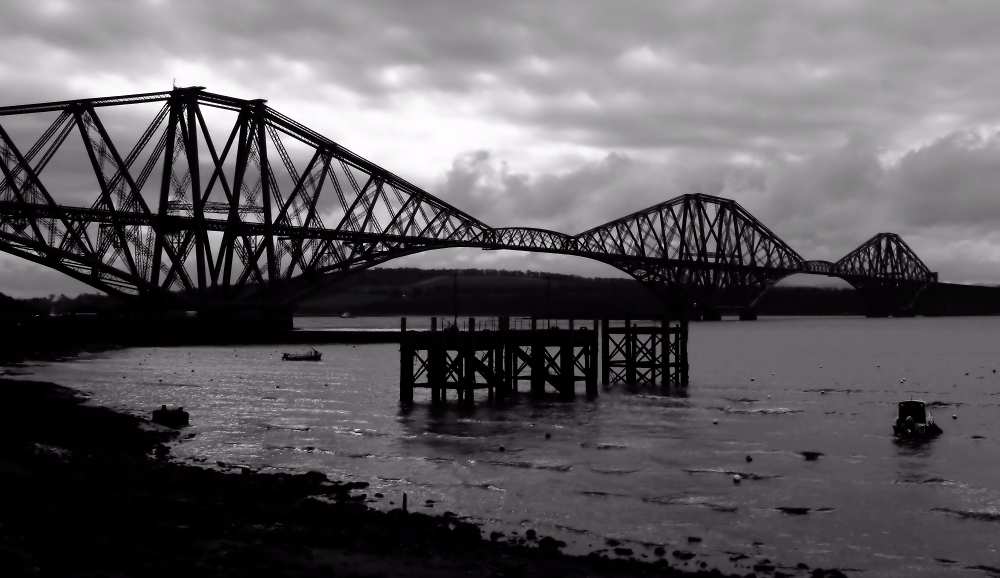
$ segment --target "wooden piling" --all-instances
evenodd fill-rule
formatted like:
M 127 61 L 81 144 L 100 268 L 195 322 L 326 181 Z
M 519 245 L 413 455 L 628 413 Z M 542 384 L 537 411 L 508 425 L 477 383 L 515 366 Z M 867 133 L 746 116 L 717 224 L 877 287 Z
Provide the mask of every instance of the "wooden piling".
M 530 381 L 530 387 L 532 395 L 540 395 L 544 393 L 545 382 L 544 378 L 547 371 L 545 355 L 546 350 L 545 346 L 541 340 L 537 339 L 531 344 L 530 365 L 531 372 Z M 531 328 L 532 334 L 537 335 L 537 319 L 532 316 L 531 323 Z
M 597 377 L 597 363 L 596 354 L 598 331 L 599 324 L 598 320 L 593 320 L 593 332 L 590 343 L 586 346 L 590 349 L 586 358 L 586 379 L 585 384 L 587 396 L 598 396 Z
M 674 349 L 675 343 L 671 338 L 672 336 L 669 323 L 669 317 L 665 316 L 661 319 L 660 352 L 660 378 L 662 386 L 669 386 L 671 379 L 671 374 L 670 351 Z
M 608 319 L 603 319 L 601 329 L 601 349 L 602 357 L 601 361 L 602 381 L 602 385 L 609 385 L 611 369 L 610 364 L 611 353 L 610 352 L 610 339 L 609 328 L 610 324 Z
M 461 390 L 464 390 L 461 401 L 466 405 L 472 405 L 474 396 L 476 357 L 476 323 L 475 318 L 469 318 L 468 323 L 468 327 L 469 341 L 466 346 L 463 362 L 463 373 L 460 383 Z
M 432 402 L 441 402 L 443 399 L 439 385 L 441 376 L 440 360 L 435 350 L 427 350 L 427 366 L 428 384 L 430 385 L 432 397 Z M 431 317 L 431 333 L 437 333 L 437 317 Z
M 414 351 L 407 338 L 406 329 L 406 318 L 401 318 L 400 352 L 400 403 L 408 404 L 413 402 L 414 366 Z
M 687 319 L 682 318 L 680 322 L 680 345 L 678 349 L 677 356 L 680 367 L 680 383 L 685 386 L 688 385 L 688 358 L 687 354 L 688 348 L 688 323 Z
M 569 331 L 559 348 L 559 355 L 561 394 L 569 396 L 575 395 L 575 356 L 573 336 L 574 324 L 574 320 L 569 320 Z
M 625 378 L 627 384 L 636 384 L 635 349 L 635 334 L 632 330 L 631 319 L 625 319 L 625 332 L 624 336 L 625 344 Z

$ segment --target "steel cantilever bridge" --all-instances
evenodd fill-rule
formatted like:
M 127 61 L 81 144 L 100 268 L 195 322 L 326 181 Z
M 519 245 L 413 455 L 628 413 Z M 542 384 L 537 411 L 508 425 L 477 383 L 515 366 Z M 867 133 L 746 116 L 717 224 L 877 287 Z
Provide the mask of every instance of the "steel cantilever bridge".
M 735 201 L 701 194 L 684 195 L 576 235 L 529 228 L 493 228 L 265 105 L 264 100 L 242 100 L 191 87 L 163 92 L 4 107 L 0 111 L 0 250 L 63 272 L 104 292 L 132 299 L 155 308 L 182 308 L 209 312 L 246 309 L 287 310 L 295 301 L 344 275 L 406 255 L 439 248 L 471 247 L 556 253 L 591 258 L 625 271 L 664 298 L 672 311 L 694 310 L 711 317 L 723 310 L 752 310 L 759 296 L 777 281 L 796 272 L 840 277 L 858 289 L 875 315 L 911 313 L 920 294 L 938 279 L 897 234 L 878 233 L 836 263 L 805 260 Z M 111 135 L 144 114 L 152 120 L 130 149 L 119 148 L 126 138 Z

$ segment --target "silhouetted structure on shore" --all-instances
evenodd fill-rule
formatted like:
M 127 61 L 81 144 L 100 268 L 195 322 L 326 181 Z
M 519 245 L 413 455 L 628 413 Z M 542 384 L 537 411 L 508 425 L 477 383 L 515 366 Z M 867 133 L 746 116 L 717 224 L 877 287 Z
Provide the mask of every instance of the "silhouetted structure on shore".
M 453 324 L 438 331 L 438 318 L 432 317 L 429 331 L 407 331 L 407 318 L 401 319 L 400 344 L 400 403 L 413 403 L 415 387 L 430 389 L 433 403 L 446 401 L 449 390 L 454 391 L 459 404 L 472 405 L 476 390 L 485 390 L 489 403 L 515 400 L 521 392 L 520 383 L 529 383 L 531 395 L 543 395 L 549 387 L 564 397 L 575 396 L 577 383 L 584 382 L 587 396 L 598 396 L 599 357 L 602 383 L 650 384 L 686 386 L 688 382 L 687 342 L 688 326 L 686 321 L 673 325 L 665 318 L 652 323 L 593 321 L 591 327 L 576 320 L 566 320 L 566 328 L 532 318 L 527 325 L 512 326 L 508 317 L 483 322 L 471 317 L 460 326 Z

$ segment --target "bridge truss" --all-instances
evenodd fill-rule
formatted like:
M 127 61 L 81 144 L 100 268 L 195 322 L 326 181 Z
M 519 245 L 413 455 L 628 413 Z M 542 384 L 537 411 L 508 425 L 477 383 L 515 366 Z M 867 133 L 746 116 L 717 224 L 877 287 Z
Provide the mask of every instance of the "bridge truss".
M 0 116 L 0 250 L 58 270 L 103 291 L 156 307 L 206 310 L 286 308 L 306 294 L 349 273 L 417 252 L 444 247 L 473 247 L 559 253 L 596 259 L 626 272 L 653 289 L 675 309 L 697 307 L 705 312 L 750 307 L 778 279 L 800 272 L 842 277 L 885 311 L 909 310 L 922 289 L 937 279 L 897 235 L 879 234 L 837 263 L 806 261 L 735 201 L 704 195 L 685 195 L 573 236 L 540 229 L 491 227 L 267 106 L 265 101 L 236 99 L 193 87 L 155 93 L 3 107 Z M 118 148 L 125 138 L 111 135 L 133 122 L 141 110 L 151 119 L 130 149 Z

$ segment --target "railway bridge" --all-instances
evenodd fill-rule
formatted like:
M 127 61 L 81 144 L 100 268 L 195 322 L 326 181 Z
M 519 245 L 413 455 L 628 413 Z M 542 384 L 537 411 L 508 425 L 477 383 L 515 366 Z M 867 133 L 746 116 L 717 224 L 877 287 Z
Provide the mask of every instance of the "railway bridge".
M 243 100 L 190 87 L 161 92 L 0 107 L 0 250 L 55 269 L 104 292 L 133 300 L 141 307 L 209 312 L 286 311 L 297 301 L 348 274 L 406 255 L 435 249 L 457 247 L 555 253 L 595 259 L 629 274 L 663 298 L 668 313 L 715 318 L 727 310 L 752 319 L 756 302 L 769 287 L 789 274 L 804 273 L 842 278 L 856 288 L 867 302 L 870 315 L 913 315 L 921 297 L 938 279 L 897 234 L 879 232 L 836 263 L 806 260 L 735 201 L 701 194 L 683 195 L 575 235 L 532 228 L 494 228 L 267 106 L 265 100 Z M 139 138 L 119 135 L 139 117 L 149 119 Z

